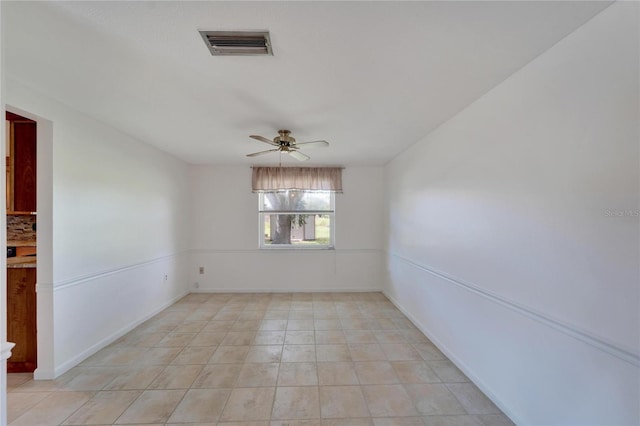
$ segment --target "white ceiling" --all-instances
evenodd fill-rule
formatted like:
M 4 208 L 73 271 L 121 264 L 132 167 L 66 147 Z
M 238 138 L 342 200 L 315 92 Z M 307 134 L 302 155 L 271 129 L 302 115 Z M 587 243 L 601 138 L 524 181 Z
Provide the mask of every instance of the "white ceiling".
M 12 78 L 182 159 L 195 164 L 275 164 L 278 154 L 249 159 L 244 155 L 270 146 L 247 138 L 251 133 L 273 138 L 279 128 L 290 128 L 298 141 L 327 139 L 331 147 L 304 151 L 313 157 L 309 164 L 378 165 L 387 162 L 606 7 L 608 2 L 209 2 L 94 2 L 2 2 L 5 72 Z M 269 29 L 274 52 L 274 57 L 211 57 L 197 29 Z M 287 163 L 298 163 L 287 157 Z

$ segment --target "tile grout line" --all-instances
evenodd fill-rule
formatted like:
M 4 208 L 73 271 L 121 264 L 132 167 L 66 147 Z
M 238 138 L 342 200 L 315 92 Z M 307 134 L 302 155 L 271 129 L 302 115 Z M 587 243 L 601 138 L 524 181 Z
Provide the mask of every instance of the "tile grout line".
M 247 359 L 252 348 L 258 348 L 266 345 L 259 345 L 256 340 L 259 332 L 263 331 L 259 325 L 268 318 L 266 312 L 271 311 L 278 311 L 278 309 L 269 309 L 269 304 L 256 302 L 246 298 L 242 298 L 234 303 L 228 303 L 234 300 L 233 295 L 224 301 L 221 301 L 216 313 L 206 320 L 201 320 L 198 316 L 191 320 L 187 320 L 194 314 L 182 316 L 181 314 L 170 315 L 166 315 L 167 318 L 172 317 L 176 317 L 159 328 L 165 335 L 163 338 L 172 333 L 192 332 L 188 330 L 179 331 L 179 327 L 200 319 L 205 325 L 193 333 L 192 337 L 189 341 L 182 345 L 178 346 L 179 350 L 171 359 L 159 359 L 157 365 L 163 371 L 170 366 L 180 366 L 187 365 L 200 366 L 200 370 L 185 390 L 180 400 L 176 405 L 168 416 L 167 421 L 171 418 L 177 408 L 184 400 L 190 389 L 195 389 L 193 386 L 198 377 L 202 374 L 207 365 L 215 365 L 218 363 L 211 363 L 212 358 L 222 345 L 223 340 L 229 335 L 235 325 L 242 321 L 250 321 L 255 320 L 258 322 L 254 326 L 258 329 L 246 330 L 242 328 L 234 331 L 245 332 L 249 331 L 253 333 L 253 337 L 251 341 L 248 345 L 249 348 L 242 360 L 238 360 L 234 363 L 241 365 L 240 370 L 234 380 L 216 421 L 220 421 L 220 418 L 227 407 L 231 394 L 238 384 L 242 367 L 247 364 Z M 349 331 L 370 332 L 376 340 L 370 343 L 379 347 L 385 362 L 390 364 L 399 383 L 406 393 L 406 384 L 397 375 L 397 370 L 387 351 L 385 351 L 385 344 L 390 345 L 401 343 L 407 343 L 413 350 L 417 351 L 420 358 L 416 359 L 430 368 L 431 368 L 429 363 L 420 350 L 415 346 L 420 342 L 408 334 L 412 330 L 407 327 L 398 326 L 403 317 L 395 315 L 389 316 L 393 310 L 388 313 L 385 312 L 385 303 L 378 299 L 355 300 L 347 297 L 339 302 L 331 301 L 335 313 L 325 312 L 330 310 L 317 308 L 318 312 L 322 311 L 320 318 L 325 319 L 337 319 L 340 326 L 339 330 L 344 340 L 337 344 L 330 340 L 322 343 L 326 345 L 339 345 L 347 348 L 349 356 L 349 360 L 348 364 L 354 372 L 358 389 L 364 398 L 364 388 L 356 367 L 356 362 L 353 358 L 352 345 L 357 344 L 357 339 L 351 339 L 351 343 L 346 339 L 345 332 L 345 325 Z M 200 333 L 213 321 L 217 321 L 215 318 L 221 310 L 225 315 L 220 317 L 219 321 L 229 321 L 233 317 L 230 325 L 226 328 L 220 341 L 216 344 L 211 345 L 212 351 L 211 355 L 205 363 L 188 360 L 188 364 L 173 364 L 187 349 L 191 348 L 190 344 L 196 337 Z M 320 412 L 320 420 L 325 419 L 322 416 L 322 399 L 320 393 L 321 385 L 318 364 L 320 364 L 318 353 L 318 347 L 323 346 L 318 343 L 318 330 L 316 327 L 316 310 L 313 310 L 313 314 L 310 318 L 304 315 L 296 314 L 294 312 L 303 312 L 303 309 L 294 310 L 290 308 L 294 302 L 302 302 L 309 303 L 308 299 L 295 300 L 289 299 L 289 307 L 284 330 L 280 330 L 283 334 L 283 338 L 282 343 L 277 345 L 281 348 L 280 357 L 272 401 L 269 419 L 272 420 L 273 412 L 275 407 L 277 392 L 279 379 L 282 372 L 283 358 L 288 332 L 293 330 L 288 330 L 289 321 L 309 319 L 312 321 L 313 341 L 315 373 L 317 384 L 313 387 L 318 389 L 318 401 Z M 379 334 L 386 331 L 392 331 L 400 334 L 401 341 L 381 339 Z M 141 390 L 140 395 L 125 408 L 115 421 L 117 421 L 138 399 L 158 377 L 161 373 L 160 371 L 156 377 L 150 379 L 146 388 Z M 117 378 L 114 377 L 100 389 L 93 393 L 91 400 L 104 391 L 105 388 Z M 393 322 L 394 329 L 387 328 L 390 324 L 380 323 L 378 320 L 382 318 L 398 320 Z M 102 366 L 99 359 L 95 364 L 87 366 L 89 370 L 100 369 Z M 365 398 L 365 405 L 369 414 L 368 418 L 373 419 L 369 405 Z M 297 345 L 305 344 L 304 339 L 289 344 L 294 346 Z M 64 421 L 86 405 L 87 401 L 67 417 Z M 378 315 L 368 312 L 369 308 L 378 310 Z M 327 300 L 321 299 L 320 307 L 327 308 L 324 304 Z M 171 313 L 184 312 L 180 309 L 171 309 Z M 206 307 L 204 303 L 200 301 L 200 305 L 196 310 Z M 433 373 L 441 380 L 440 375 L 433 369 Z M 260 312 L 264 312 L 260 318 L 255 318 L 261 314 L 251 312 Z M 332 361 L 327 360 L 326 362 L 338 362 L 341 360 L 337 359 Z M 158 347 L 154 345 L 146 348 L 148 350 L 153 347 Z M 147 329 L 151 330 L 150 324 L 147 324 Z M 302 386 L 296 383 L 291 386 Z M 280 315 L 272 315 L 275 319 Z M 459 398 L 452 394 L 458 402 Z M 271 303 L 277 299 L 271 298 Z M 238 345 L 231 345 L 231 347 L 238 347 Z M 441 383 L 445 384 L 449 382 L 442 381 Z M 325 386 L 338 386 L 328 384 Z M 73 376 L 68 379 L 73 381 Z M 416 403 L 413 404 L 417 411 Z M 334 358 L 330 355 L 328 359 Z M 265 343 L 272 343 L 267 340 Z M 340 310 L 336 309 L 340 305 Z M 447 360 L 446 356 L 442 360 Z M 81 373 L 76 373 L 75 377 Z M 425 415 L 417 414 L 422 417 Z M 312 308 L 314 303 L 312 299 Z M 215 329 L 211 332 L 217 332 Z M 373 324 L 377 322 L 377 326 Z M 364 362 L 368 360 L 361 360 Z M 447 387 L 448 391 L 452 393 Z M 468 413 L 466 409 L 463 410 Z

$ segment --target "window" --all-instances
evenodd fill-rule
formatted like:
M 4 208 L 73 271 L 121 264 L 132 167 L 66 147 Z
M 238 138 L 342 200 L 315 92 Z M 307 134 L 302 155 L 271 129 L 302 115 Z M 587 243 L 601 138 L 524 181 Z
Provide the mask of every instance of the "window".
M 342 168 L 338 167 L 253 167 L 252 178 L 252 191 L 259 194 L 259 234 L 260 248 L 285 248 L 326 249 L 334 247 L 335 236 L 335 192 L 342 193 Z
M 260 248 L 334 248 L 334 240 L 335 196 L 334 192 L 311 190 L 281 190 L 283 191 L 265 192 L 259 193 Z

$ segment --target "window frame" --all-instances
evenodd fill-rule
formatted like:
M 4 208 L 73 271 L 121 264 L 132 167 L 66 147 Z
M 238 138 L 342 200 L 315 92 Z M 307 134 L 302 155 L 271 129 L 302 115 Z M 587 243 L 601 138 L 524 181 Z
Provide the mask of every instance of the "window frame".
M 258 236 L 259 250 L 335 250 L 335 230 L 336 202 L 335 192 L 331 191 L 298 190 L 304 192 L 327 192 L 330 196 L 330 200 L 331 210 L 301 210 L 297 211 L 285 210 L 263 210 L 264 202 L 265 192 L 258 192 L 258 226 L 259 232 Z M 311 215 L 326 215 L 330 217 L 329 240 L 329 244 L 265 244 L 265 216 L 274 214 Z

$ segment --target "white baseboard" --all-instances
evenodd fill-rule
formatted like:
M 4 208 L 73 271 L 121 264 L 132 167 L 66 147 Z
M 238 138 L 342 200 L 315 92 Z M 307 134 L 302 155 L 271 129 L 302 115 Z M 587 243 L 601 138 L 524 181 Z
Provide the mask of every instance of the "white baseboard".
M 154 310 L 138 320 L 122 328 L 111 334 L 72 358 L 55 367 L 52 375 L 47 371 L 39 372 L 37 369 L 34 373 L 34 379 L 38 380 L 43 379 L 50 379 L 58 377 L 79 364 L 83 361 L 115 341 L 149 319 L 175 303 L 190 292 L 187 290 Z
M 191 289 L 191 293 L 268 293 L 356 293 L 377 292 L 381 292 L 384 290 L 379 287 L 364 288 L 360 287 L 350 288 L 341 287 L 333 288 L 328 288 L 324 287 L 322 288 L 311 288 L 302 290 L 289 288 L 268 288 L 270 289 L 258 288 L 218 289 L 204 288 Z
M 435 345 L 455 366 L 459 369 L 508 417 L 516 424 L 523 424 L 511 410 L 504 404 L 480 378 L 475 375 L 473 371 L 469 369 L 465 363 L 461 360 L 443 344 L 436 336 L 432 334 L 428 328 L 419 321 L 401 304 L 384 289 L 383 294 Z
M 50 369 L 46 370 L 45 370 L 41 368 L 36 368 L 34 371 L 33 376 L 34 380 L 51 380 L 55 379 L 55 371 Z
M 616 357 L 637 367 L 640 367 L 640 355 L 633 348 L 623 347 L 594 334 L 586 330 L 579 328 L 575 325 L 563 322 L 546 314 L 538 312 L 531 308 L 499 295 L 488 291 L 473 283 L 464 281 L 458 278 L 423 264 L 417 263 L 404 257 L 391 253 L 387 255 L 398 260 L 413 268 L 429 274 L 442 280 L 500 305 L 540 323 L 553 328 L 565 334 Z

